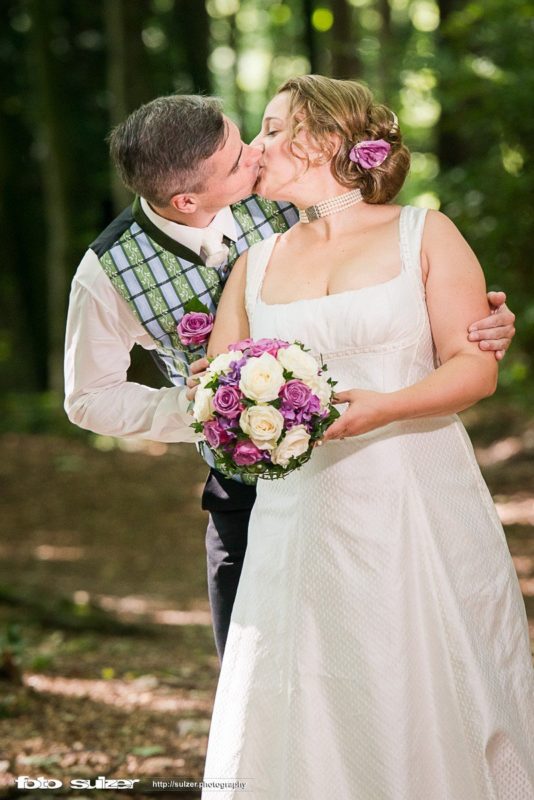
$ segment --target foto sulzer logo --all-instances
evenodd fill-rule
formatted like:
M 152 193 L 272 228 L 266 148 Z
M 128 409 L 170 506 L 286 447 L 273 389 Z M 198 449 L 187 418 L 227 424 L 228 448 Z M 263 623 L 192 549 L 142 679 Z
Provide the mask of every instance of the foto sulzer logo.
M 85 779 L 70 779 L 69 788 L 86 789 L 132 789 L 135 783 L 140 782 L 140 779 L 109 779 L 104 776 L 99 776 L 95 780 Z M 63 782 L 57 779 L 49 778 L 42 776 L 35 778 L 24 776 L 19 776 L 15 779 L 16 787 L 20 789 L 36 790 L 37 789 L 58 789 L 63 787 Z
M 57 779 L 46 778 L 42 776 L 35 778 L 23 775 L 16 778 L 15 782 L 18 789 L 55 789 L 63 787 L 63 782 Z

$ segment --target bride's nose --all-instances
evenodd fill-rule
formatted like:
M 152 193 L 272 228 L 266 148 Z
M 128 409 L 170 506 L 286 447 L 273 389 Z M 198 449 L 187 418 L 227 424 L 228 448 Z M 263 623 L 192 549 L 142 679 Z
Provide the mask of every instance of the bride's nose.
M 251 148 L 252 147 L 260 147 L 263 152 L 264 147 L 264 143 L 261 141 L 262 137 L 262 133 L 261 129 L 255 137 L 254 137 L 250 143 Z
M 248 146 L 247 155 L 247 164 L 250 166 L 256 164 L 260 159 L 263 153 L 263 147 L 257 145 L 253 142 Z

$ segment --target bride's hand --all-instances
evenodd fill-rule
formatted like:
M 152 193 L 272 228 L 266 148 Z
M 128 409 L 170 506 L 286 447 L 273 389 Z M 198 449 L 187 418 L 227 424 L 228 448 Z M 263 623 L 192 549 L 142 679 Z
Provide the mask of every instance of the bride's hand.
M 388 400 L 388 395 L 372 391 L 357 389 L 336 393 L 333 401 L 337 404 L 348 403 L 348 407 L 341 415 L 325 432 L 322 442 L 359 435 L 383 426 L 393 421 L 391 410 L 391 404 Z

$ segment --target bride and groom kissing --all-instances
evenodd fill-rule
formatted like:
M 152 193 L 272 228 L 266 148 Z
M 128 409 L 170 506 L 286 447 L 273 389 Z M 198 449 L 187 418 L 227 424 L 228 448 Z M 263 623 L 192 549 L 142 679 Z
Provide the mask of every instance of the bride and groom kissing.
M 254 488 L 211 471 L 202 500 L 210 515 L 207 537 L 209 589 L 218 651 L 223 658 L 206 765 L 206 779 L 247 781 L 254 798 L 302 797 L 443 798 L 533 797 L 532 742 L 532 672 L 524 607 L 502 531 L 464 431 L 455 413 L 495 390 L 497 352 L 507 348 L 514 319 L 504 306 L 489 316 L 482 273 L 475 257 L 452 223 L 437 212 L 392 204 L 408 172 L 409 158 L 396 116 L 356 82 L 306 76 L 288 81 L 268 104 L 259 136 L 248 146 L 214 99 L 193 97 L 160 98 L 135 111 L 111 136 L 111 153 L 124 181 L 139 197 L 89 248 L 74 279 L 69 312 L 66 359 L 67 411 L 76 424 L 113 435 L 136 435 L 166 441 L 193 441 L 187 404 L 194 390 L 188 367 L 203 354 L 200 348 L 183 348 L 175 331 L 189 299 L 197 296 L 217 316 L 208 349 L 214 355 L 247 336 L 298 340 L 325 357 L 345 410 L 305 466 L 282 481 L 259 481 L 256 503 Z M 127 382 L 126 371 L 134 342 L 156 352 L 174 386 L 157 390 Z M 512 796 L 508 776 L 521 788 Z

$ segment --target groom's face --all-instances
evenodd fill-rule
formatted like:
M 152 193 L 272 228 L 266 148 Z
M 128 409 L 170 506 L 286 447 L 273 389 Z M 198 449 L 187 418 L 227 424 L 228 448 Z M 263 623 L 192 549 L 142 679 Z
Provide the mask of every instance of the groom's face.
M 205 211 L 216 211 L 230 204 L 238 201 L 252 194 L 253 187 L 257 178 L 262 151 L 260 147 L 246 144 L 242 141 L 240 133 L 237 127 L 229 118 L 225 117 L 226 135 L 222 146 L 211 156 L 204 163 L 203 167 L 206 178 L 203 191 L 196 193 Z

